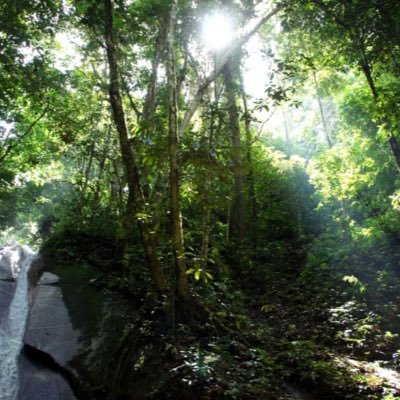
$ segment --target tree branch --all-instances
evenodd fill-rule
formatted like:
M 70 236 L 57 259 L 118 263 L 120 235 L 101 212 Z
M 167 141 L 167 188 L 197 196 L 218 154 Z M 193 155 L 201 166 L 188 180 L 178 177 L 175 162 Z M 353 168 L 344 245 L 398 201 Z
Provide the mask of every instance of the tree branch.
M 0 163 L 4 161 L 5 158 L 9 155 L 13 148 L 14 148 L 18 145 L 19 141 L 25 138 L 31 131 L 38 122 L 45 116 L 47 112 L 49 107 L 47 106 L 44 110 L 29 126 L 25 132 L 15 138 L 18 140 L 9 144 L 2 155 L 0 157 Z
M 127 83 L 125 79 L 121 73 L 121 80 L 123 88 L 127 96 L 131 107 L 135 113 L 136 117 L 138 121 L 141 119 L 142 115 L 131 94 Z
M 244 34 L 225 51 L 219 63 L 213 71 L 208 76 L 198 89 L 185 114 L 179 130 L 179 134 L 182 134 L 187 128 L 194 114 L 199 106 L 206 91 L 212 82 L 220 75 L 231 56 L 247 42 L 260 28 L 264 24 L 280 11 L 284 7 L 281 5 L 275 8 L 270 12 L 259 20 L 253 28 L 248 33 Z

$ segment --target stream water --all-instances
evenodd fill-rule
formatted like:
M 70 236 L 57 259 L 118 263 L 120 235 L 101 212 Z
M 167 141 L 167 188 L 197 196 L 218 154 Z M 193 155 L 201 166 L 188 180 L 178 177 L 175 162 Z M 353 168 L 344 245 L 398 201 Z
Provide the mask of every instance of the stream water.
M 24 333 L 29 309 L 28 288 L 28 274 L 29 268 L 36 255 L 31 249 L 25 246 L 6 246 L 0 249 L 0 262 L 3 267 L 9 267 L 11 275 L 10 278 L 16 279 L 16 288 L 7 313 L 0 326 L 0 400 L 15 400 L 18 390 L 18 360 L 22 345 L 22 341 Z M 13 286 L 13 281 L 8 283 Z M 1 302 L 3 297 L 0 297 Z

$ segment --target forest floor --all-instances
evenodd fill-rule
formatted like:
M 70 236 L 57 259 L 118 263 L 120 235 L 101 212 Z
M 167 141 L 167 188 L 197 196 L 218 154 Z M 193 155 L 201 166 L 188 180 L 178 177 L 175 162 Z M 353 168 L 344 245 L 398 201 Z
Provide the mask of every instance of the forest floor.
M 229 279 L 205 285 L 204 291 L 197 300 L 207 312 L 207 318 L 196 316 L 195 323 L 192 329 L 179 324 L 174 335 L 163 339 L 168 350 L 159 362 L 169 377 L 167 385 L 153 398 L 160 399 L 224 399 L 253 400 L 257 399 L 284 400 L 342 399 L 361 400 L 391 399 L 400 398 L 400 375 L 389 361 L 392 353 L 375 352 L 370 341 L 365 344 L 364 351 L 360 351 L 351 340 L 344 340 L 345 332 L 354 329 L 355 322 L 345 316 L 346 310 L 338 317 L 335 302 L 325 296 L 316 295 L 299 279 L 306 254 L 295 244 L 291 246 L 282 246 L 281 257 L 275 254 L 273 263 L 263 262 L 241 270 Z
M 358 351 L 357 341 L 345 340 L 347 335 L 353 330 L 357 321 L 353 321 L 345 314 L 351 314 L 351 307 L 356 308 L 355 301 L 349 301 L 338 307 L 337 302 L 325 295 L 313 291 L 299 279 L 304 264 L 305 254 L 296 243 L 286 247 L 281 257 L 275 258 L 273 263 L 264 265 L 262 273 L 236 279 L 244 295 L 245 310 L 251 321 L 250 338 L 259 340 L 257 346 L 266 351 L 273 358 L 275 372 L 282 374 L 285 392 L 278 397 L 285 399 L 388 399 L 400 398 L 400 375 L 391 361 L 390 345 L 386 351 L 374 351 L 373 344 L 367 342 L 367 338 L 359 339 L 366 341 L 365 347 L 369 346 L 368 351 Z
M 137 304 L 131 324 L 141 339 L 137 354 L 134 373 L 130 378 L 135 384 L 143 399 L 164 400 L 168 399 L 191 400 L 311 400 L 315 399 L 388 400 L 400 398 L 400 375 L 396 370 L 396 351 L 399 347 L 398 335 L 385 330 L 389 326 L 384 318 L 371 311 L 364 298 L 342 293 L 342 287 L 319 291 L 302 278 L 307 256 L 307 244 L 296 242 L 283 241 L 271 244 L 269 252 L 255 261 L 248 261 L 231 269 L 231 273 L 214 271 L 214 279 L 207 283 L 193 282 L 192 303 L 194 320 L 191 324 L 177 323 L 172 327 L 162 318 L 167 305 L 150 298 L 146 280 L 124 289 L 126 298 Z M 112 289 L 113 279 L 107 271 L 97 282 Z M 396 333 L 397 319 L 390 329 Z

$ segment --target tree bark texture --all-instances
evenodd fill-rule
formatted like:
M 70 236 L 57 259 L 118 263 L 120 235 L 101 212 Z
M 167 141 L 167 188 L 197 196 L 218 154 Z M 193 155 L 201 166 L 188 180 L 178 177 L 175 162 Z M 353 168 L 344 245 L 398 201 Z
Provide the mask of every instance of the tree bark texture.
M 112 108 L 114 121 L 118 132 L 119 141 L 122 159 L 126 176 L 129 192 L 127 204 L 125 228 L 126 230 L 126 236 L 130 234 L 134 223 L 137 221 L 141 235 L 144 250 L 152 276 L 154 282 L 158 291 L 165 292 L 167 287 L 162 264 L 158 258 L 148 224 L 145 217 L 141 218 L 136 218 L 136 213 L 141 213 L 145 214 L 145 203 L 140 182 L 140 177 L 138 168 L 136 164 L 135 150 L 130 145 L 128 132 L 122 100 L 116 52 L 116 48 L 113 31 L 113 15 L 112 0 L 104 0 L 105 34 L 105 38 L 110 81 L 109 92 L 110 101 Z
M 182 219 L 180 207 L 180 191 L 179 178 L 180 170 L 178 160 L 178 113 L 177 86 L 175 70 L 174 41 L 174 34 L 176 18 L 177 5 L 176 0 L 171 5 L 170 19 L 167 36 L 167 75 L 168 83 L 169 137 L 169 179 L 170 193 L 171 231 L 176 273 L 176 287 L 177 297 L 182 300 L 187 300 L 189 296 L 187 278 Z

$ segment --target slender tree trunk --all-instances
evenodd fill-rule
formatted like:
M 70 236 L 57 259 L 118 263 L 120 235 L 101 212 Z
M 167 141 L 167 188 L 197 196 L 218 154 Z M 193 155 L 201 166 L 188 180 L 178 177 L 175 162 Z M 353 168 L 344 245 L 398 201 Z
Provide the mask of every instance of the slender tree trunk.
M 137 218 L 136 213 L 145 214 L 145 203 L 142 190 L 140 183 L 140 177 L 138 168 L 136 164 L 136 157 L 134 148 L 130 144 L 122 100 L 115 43 L 113 33 L 113 21 L 112 0 L 104 0 L 105 32 L 105 37 L 110 79 L 109 96 L 112 108 L 114 120 L 119 136 L 119 140 L 122 158 L 129 190 L 125 227 L 126 231 L 126 235 L 130 235 L 135 220 L 137 220 L 142 240 L 143 247 L 154 282 L 158 291 L 162 292 L 166 292 L 166 281 L 163 270 L 163 267 L 157 255 L 146 217 Z
M 316 77 L 316 73 L 314 71 L 312 75 L 313 77 L 313 82 L 315 87 L 318 103 L 320 114 L 322 124 L 324 132 L 324 136 L 329 148 L 332 148 L 332 142 L 330 137 L 329 132 L 328 126 L 326 121 L 325 114 L 323 107 L 321 94 L 318 82 Z
M 169 129 L 169 165 L 170 169 L 169 174 L 170 198 L 171 224 L 172 243 L 175 262 L 176 274 L 176 285 L 177 297 L 182 301 L 187 301 L 189 296 L 187 279 L 182 220 L 180 205 L 180 193 L 179 180 L 180 170 L 178 162 L 178 115 L 177 86 L 175 70 L 174 43 L 174 35 L 177 5 L 176 0 L 172 2 L 167 38 L 167 51 L 168 55 L 167 64 L 168 91 Z
M 203 217 L 202 234 L 201 257 L 201 267 L 204 271 L 207 268 L 208 262 L 210 232 L 211 210 L 209 204 L 205 204 L 204 208 Z M 205 186 L 209 184 L 209 182 L 206 182 Z M 208 196 L 208 193 L 205 194 Z
M 211 215 L 210 198 L 209 200 L 210 194 L 210 188 L 211 180 L 209 174 L 206 174 L 203 189 L 204 202 L 203 207 L 202 237 L 201 252 L 201 267 L 204 271 L 207 268 L 208 262 L 210 230 Z
M 246 182 L 247 180 L 249 195 L 249 206 L 250 210 L 249 215 L 249 220 L 250 224 L 256 224 L 258 219 L 258 209 L 256 196 L 255 183 L 254 171 L 252 155 L 252 147 L 253 141 L 251 131 L 251 118 L 243 83 L 241 78 L 241 93 L 245 116 L 244 118 L 246 139 L 246 149 L 247 177 Z M 257 247 L 257 232 L 255 232 L 255 236 L 253 238 L 253 244 Z
M 84 179 L 81 195 L 82 199 L 83 199 L 86 193 L 89 184 L 93 161 L 95 148 L 95 140 L 92 140 L 92 142 L 90 146 L 90 151 L 88 163 L 85 170 Z
M 157 36 L 154 56 L 152 60 L 152 70 L 149 83 L 147 88 L 147 92 L 140 120 L 140 123 L 143 131 L 143 135 L 148 141 L 153 136 L 155 128 L 154 129 L 156 107 L 157 89 L 158 71 L 162 58 L 163 51 L 165 47 L 166 31 L 167 19 L 163 18 L 160 23 L 159 31 Z M 144 183 L 143 188 L 144 195 L 147 200 L 150 196 L 150 186 Z M 146 176 L 149 174 L 149 167 L 142 163 L 141 168 L 142 173 Z
M 227 214 L 226 223 L 226 227 L 225 238 L 227 243 L 229 242 L 230 238 L 230 234 L 231 228 L 230 230 L 231 218 L 231 206 L 229 206 L 227 207 L 226 216 Z
M 231 222 L 230 220 L 229 240 L 235 243 L 240 244 L 244 238 L 245 234 L 245 213 L 244 196 L 243 192 L 244 184 L 243 152 L 241 140 L 241 136 L 239 120 L 239 112 L 236 101 L 237 101 L 235 87 L 235 83 L 232 71 L 232 60 L 226 64 L 226 65 L 223 71 L 224 81 L 225 81 L 226 93 L 228 104 L 229 124 L 232 146 L 231 158 L 233 163 L 234 185 L 234 196 L 230 216 Z
M 119 158 L 115 158 L 111 160 L 112 164 L 112 168 L 110 184 L 110 197 L 118 200 L 118 207 L 120 212 L 122 213 L 123 211 L 123 183 L 121 179 L 120 170 L 120 160 Z
M 288 119 L 286 112 L 286 111 L 283 110 L 283 114 L 284 126 L 285 133 L 286 147 L 287 157 L 290 161 L 291 155 L 291 149 L 290 132 L 289 128 Z
M 203 194 L 203 215 L 202 234 L 201 257 L 201 267 L 203 270 L 207 268 L 208 262 L 209 245 L 210 231 L 211 211 L 210 202 L 210 197 L 211 175 L 206 171 L 204 178 L 204 182 L 202 190 Z M 212 147 L 214 135 L 214 118 L 215 114 L 212 108 L 210 119 L 210 132 L 209 136 L 206 150 L 208 161 L 210 161 L 210 157 L 209 155 Z
M 102 155 L 99 165 L 99 170 L 97 178 L 96 186 L 95 190 L 94 203 L 98 204 L 101 198 L 101 194 L 100 196 L 101 191 L 102 181 L 104 170 L 110 146 L 111 132 L 111 125 L 109 125 L 107 129 L 106 143 L 105 144 Z
M 400 173 L 400 147 L 397 138 L 391 133 L 389 134 L 389 138 L 388 140 L 393 154 L 396 160 L 397 167 Z
M 361 51 L 362 57 L 360 63 L 361 68 L 364 73 L 374 99 L 377 103 L 379 98 L 379 94 L 374 82 L 370 65 L 363 51 Z M 388 140 L 392 153 L 395 158 L 397 168 L 400 173 L 400 147 L 398 141 L 396 137 L 392 132 L 388 132 Z M 387 122 L 388 118 L 384 118 L 383 122 Z
M 148 127 L 152 125 L 156 107 L 157 84 L 158 74 L 158 69 L 161 62 L 163 52 L 165 44 L 166 24 L 166 20 L 161 20 L 158 35 L 156 41 L 156 45 L 155 52 L 154 56 L 152 60 L 152 70 L 150 80 L 147 88 L 147 92 L 143 108 L 142 117 L 142 122 Z
M 373 79 L 372 74 L 371 68 L 369 63 L 365 56 L 363 51 L 362 50 L 361 55 L 360 66 L 363 72 L 368 84 L 372 94 L 375 100 L 377 100 L 379 96 L 378 92 Z
M 256 192 L 254 174 L 252 151 L 253 138 L 252 137 L 250 125 L 251 120 L 249 108 L 247 102 L 246 94 L 244 90 L 243 84 L 241 81 L 241 90 L 243 106 L 245 115 L 244 120 L 244 124 L 246 136 L 246 158 L 247 170 L 246 181 L 248 189 L 248 202 L 249 210 L 247 224 L 248 230 L 251 234 L 252 237 L 251 242 L 253 248 L 257 248 L 258 244 L 258 238 L 257 229 L 254 229 L 258 222 L 258 209 Z

